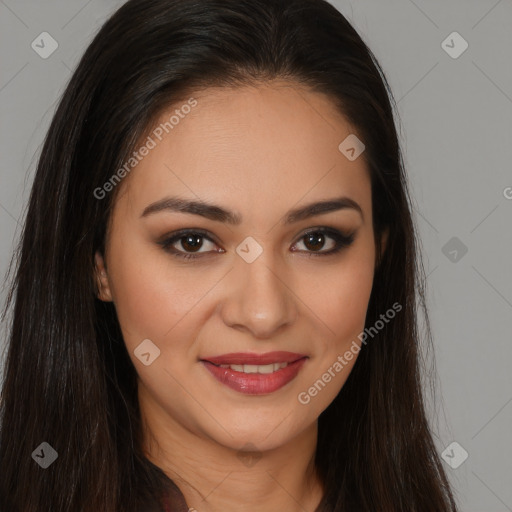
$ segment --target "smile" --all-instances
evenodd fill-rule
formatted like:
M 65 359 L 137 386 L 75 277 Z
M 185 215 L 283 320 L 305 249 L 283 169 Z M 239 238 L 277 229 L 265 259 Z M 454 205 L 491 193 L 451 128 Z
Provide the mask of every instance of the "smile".
M 243 353 L 227 354 L 199 360 L 216 380 L 230 388 L 241 393 L 256 395 L 268 394 L 280 389 L 290 382 L 295 378 L 306 361 L 308 357 L 302 354 L 287 352 L 273 352 L 259 355 Z

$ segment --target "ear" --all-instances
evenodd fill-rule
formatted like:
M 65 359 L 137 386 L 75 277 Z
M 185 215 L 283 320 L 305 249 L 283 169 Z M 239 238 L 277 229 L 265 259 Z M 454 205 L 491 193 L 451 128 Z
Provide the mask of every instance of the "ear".
M 108 278 L 106 267 L 103 257 L 98 250 L 95 255 L 95 279 L 97 286 L 97 296 L 101 301 L 109 302 L 113 300 L 111 292 L 110 285 Z

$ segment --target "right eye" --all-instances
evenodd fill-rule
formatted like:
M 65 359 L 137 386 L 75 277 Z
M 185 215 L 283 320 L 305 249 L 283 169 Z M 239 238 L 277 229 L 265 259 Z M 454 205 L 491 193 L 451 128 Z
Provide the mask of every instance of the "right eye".
M 221 250 L 213 250 L 199 251 L 203 246 L 203 240 L 205 239 L 214 244 L 213 240 L 202 230 L 180 230 L 159 243 L 164 249 L 177 257 L 187 259 L 192 259 L 199 258 L 201 254 L 216 252 L 224 252 Z M 181 245 L 181 249 L 176 247 L 177 244 Z

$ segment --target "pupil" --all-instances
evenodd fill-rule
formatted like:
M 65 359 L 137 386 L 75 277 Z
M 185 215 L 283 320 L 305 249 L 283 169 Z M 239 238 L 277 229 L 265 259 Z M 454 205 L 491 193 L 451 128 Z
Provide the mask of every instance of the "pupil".
M 183 236 L 182 243 L 183 247 L 188 250 L 197 251 L 201 246 L 202 245 L 201 240 L 201 235 L 188 235 L 184 237 Z M 189 247 L 186 246 L 188 245 Z
M 308 244 L 313 245 L 315 246 L 313 247 L 307 247 L 313 250 L 316 250 L 321 249 L 322 245 L 323 247 L 324 239 L 323 241 L 324 235 L 321 233 L 311 233 L 307 235 L 306 236 L 306 240 L 305 245 L 308 246 Z

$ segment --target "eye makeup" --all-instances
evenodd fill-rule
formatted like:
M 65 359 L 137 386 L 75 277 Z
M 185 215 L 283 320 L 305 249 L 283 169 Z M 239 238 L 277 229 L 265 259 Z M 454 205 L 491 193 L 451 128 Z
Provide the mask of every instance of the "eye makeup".
M 178 258 L 190 260 L 209 257 L 214 253 L 225 253 L 224 249 L 198 252 L 192 250 L 195 248 L 202 249 L 204 239 L 216 245 L 216 243 L 213 236 L 208 231 L 198 228 L 188 228 L 174 232 L 157 243 L 166 251 Z M 313 237 L 313 243 L 317 243 L 324 244 L 326 240 L 331 239 L 334 243 L 334 247 L 328 250 L 317 251 L 315 250 L 302 250 L 292 249 L 292 252 L 296 252 L 305 253 L 309 256 L 318 257 L 330 256 L 338 253 L 352 244 L 355 238 L 355 231 L 349 233 L 345 233 L 330 227 L 323 226 L 319 227 L 310 228 L 301 234 L 293 246 L 304 240 L 309 240 L 305 243 L 311 243 L 311 239 L 307 237 Z M 187 252 L 186 248 L 184 244 L 191 246 L 192 252 Z M 179 242 L 181 245 L 182 249 L 175 247 Z

